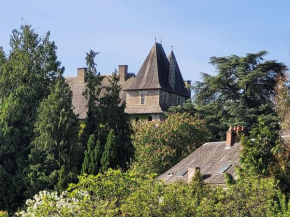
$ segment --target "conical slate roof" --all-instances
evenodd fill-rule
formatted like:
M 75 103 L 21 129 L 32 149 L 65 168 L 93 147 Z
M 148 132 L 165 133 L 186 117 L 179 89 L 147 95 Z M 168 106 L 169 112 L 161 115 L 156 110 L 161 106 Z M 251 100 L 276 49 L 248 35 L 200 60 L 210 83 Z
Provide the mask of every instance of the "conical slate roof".
M 173 51 L 171 51 L 168 57 L 169 62 L 171 67 L 173 67 L 175 72 L 175 78 L 174 87 L 173 87 L 175 91 L 184 95 L 190 96 L 189 95 L 189 91 L 185 88 L 185 84 L 181 73 L 175 56 Z
M 169 80 L 169 68 L 170 64 L 168 59 L 161 44 L 155 42 L 153 46 L 141 67 L 136 77 L 130 87 L 125 90 L 133 90 L 156 89 L 163 89 L 169 91 L 176 92 L 183 95 L 189 96 L 188 92 L 185 88 L 183 80 L 179 69 L 177 64 L 176 78 L 179 79 L 176 83 L 178 88 L 176 89 L 170 85 Z M 176 61 L 175 56 L 173 61 Z M 182 81 L 183 87 L 181 84 Z

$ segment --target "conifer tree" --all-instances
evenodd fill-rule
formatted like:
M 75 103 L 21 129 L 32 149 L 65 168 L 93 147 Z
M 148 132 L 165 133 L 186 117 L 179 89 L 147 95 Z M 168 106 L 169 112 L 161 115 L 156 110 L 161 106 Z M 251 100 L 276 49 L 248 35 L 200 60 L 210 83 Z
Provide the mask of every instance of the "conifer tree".
M 72 93 L 68 85 L 62 75 L 63 69 L 56 80 L 56 84 L 52 86 L 49 96 L 42 101 L 38 110 L 38 116 L 35 125 L 35 139 L 31 142 L 30 167 L 31 170 L 30 175 L 31 189 L 29 195 L 33 195 L 40 190 L 47 189 L 53 189 L 61 191 L 67 188 L 68 184 L 77 180 L 78 170 L 78 164 L 80 164 L 80 146 L 78 143 L 79 122 L 77 116 L 73 113 L 72 97 Z
M 87 149 L 85 152 L 85 156 L 84 161 L 82 165 L 82 174 L 90 174 L 94 175 L 98 174 L 100 167 L 100 161 L 102 154 L 100 139 L 96 141 L 96 137 L 93 133 L 89 138 L 87 145 Z
M 101 159 L 101 163 L 102 167 L 101 169 L 102 171 L 106 171 L 110 168 L 116 169 L 117 165 L 118 167 L 118 162 L 115 161 L 119 158 L 118 157 L 116 151 L 116 147 L 117 143 L 114 131 L 112 128 L 109 132 L 107 139 L 107 141 L 105 145 L 103 154 Z
M 119 77 L 116 71 L 112 73 L 111 80 L 109 77 L 109 85 L 106 89 L 106 93 L 100 100 L 100 109 L 102 116 L 102 123 L 105 127 L 107 132 L 113 130 L 114 132 L 116 143 L 114 144 L 116 153 L 115 165 L 109 165 L 116 169 L 116 166 L 122 167 L 121 168 L 126 170 L 128 162 L 130 162 L 130 159 L 134 158 L 134 148 L 132 144 L 131 138 L 132 130 L 129 118 L 129 115 L 125 113 L 125 103 L 120 100 L 120 94 L 121 88 L 119 84 Z
M 30 143 L 34 135 L 33 129 L 39 103 L 49 94 L 49 87 L 53 82 L 56 76 L 60 63 L 57 59 L 56 52 L 56 46 L 49 38 L 49 31 L 44 37 L 40 37 L 30 25 L 24 25 L 18 30 L 14 30 L 10 39 L 10 43 L 11 49 L 6 59 L 2 48 L 0 58 L 0 148 L 0 177 L 5 177 L 5 179 L 0 178 L 0 210 L 2 209 L 11 211 L 23 203 L 24 193 L 28 187 L 27 179 L 28 163 L 28 156 L 30 152 Z
M 88 68 L 86 74 L 87 83 L 86 84 L 86 89 L 84 93 L 83 94 L 86 98 L 88 101 L 87 109 L 88 107 L 87 116 L 85 122 L 85 127 L 82 134 L 81 139 L 81 140 L 84 150 L 86 149 L 87 143 L 89 139 L 90 135 L 97 132 L 100 125 L 100 112 L 98 106 L 97 107 L 98 98 L 100 91 L 101 78 L 100 73 L 97 73 L 96 65 L 97 65 L 94 60 L 98 52 L 96 52 L 92 50 L 90 50 L 90 52 L 86 54 L 86 63 Z

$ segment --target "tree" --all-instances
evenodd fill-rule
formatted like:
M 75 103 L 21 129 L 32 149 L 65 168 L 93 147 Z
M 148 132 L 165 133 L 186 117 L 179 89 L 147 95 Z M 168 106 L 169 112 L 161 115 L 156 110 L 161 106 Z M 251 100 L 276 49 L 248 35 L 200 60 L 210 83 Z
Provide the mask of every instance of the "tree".
M 104 130 L 109 133 L 107 133 L 106 141 L 108 141 L 111 130 L 115 131 L 113 133 L 116 138 L 112 148 L 111 149 L 115 151 L 114 164 L 112 164 L 112 159 L 110 164 L 111 168 L 115 168 L 118 166 L 123 169 L 127 169 L 127 165 L 130 160 L 134 158 L 134 154 L 135 150 L 132 144 L 131 135 L 133 133 L 130 122 L 129 115 L 125 113 L 125 103 L 121 101 L 120 95 L 121 87 L 119 84 L 119 77 L 116 71 L 112 73 L 111 78 L 107 78 L 109 81 L 109 85 L 105 88 L 106 92 L 100 99 L 100 103 L 99 105 L 101 113 L 101 125 L 104 126 Z
M 280 190 L 285 194 L 289 195 L 289 190 L 290 184 L 289 180 L 290 168 L 290 152 L 288 146 L 287 141 L 283 140 L 279 135 L 279 127 L 278 123 L 272 120 L 268 120 L 263 116 L 258 117 L 258 125 L 251 130 L 249 136 L 244 136 L 242 140 L 242 149 L 240 157 L 241 167 L 239 170 L 241 176 L 266 177 L 272 178 L 278 182 Z
M 289 81 L 289 76 L 285 76 L 287 77 L 279 77 L 275 88 L 276 92 L 277 92 L 274 99 L 275 105 L 275 109 L 280 119 L 281 123 L 281 130 L 285 130 L 286 131 L 290 129 L 290 100 Z
M 138 121 L 133 124 L 134 133 L 133 136 L 133 143 L 136 150 L 135 156 L 136 160 L 132 165 L 132 169 L 142 173 L 155 173 L 160 174 L 166 171 L 203 144 L 208 139 L 208 132 L 205 126 L 205 122 L 186 113 L 178 113 L 174 114 L 170 114 L 164 122 L 154 122 Z
M 101 87 L 100 88 L 101 82 L 101 78 L 100 73 L 97 73 L 96 64 L 94 60 L 95 58 L 99 53 L 92 50 L 90 50 L 90 52 L 86 54 L 86 63 L 88 68 L 86 74 L 87 81 L 86 85 L 86 89 L 84 93 L 83 94 L 86 98 L 88 101 L 87 109 L 88 107 L 87 116 L 85 122 L 85 127 L 83 131 L 81 136 L 81 140 L 84 150 L 86 150 L 87 143 L 89 139 L 89 138 L 92 134 L 97 132 L 100 126 L 100 113 L 98 105 L 99 98 L 98 97 L 100 93 Z
M 100 140 L 97 140 L 96 142 L 96 137 L 93 133 L 89 138 L 87 146 L 87 150 L 85 152 L 85 157 L 82 166 L 82 174 L 88 174 L 97 175 L 101 167 L 100 160 L 101 162 L 102 153 Z
M 14 30 L 10 39 L 11 50 L 6 59 L 2 48 L 0 54 L 0 114 L 0 177 L 5 177 L 5 181 L 1 179 L 0 204 L 0 209 L 4 209 L 10 211 L 23 203 L 24 197 L 24 193 L 28 186 L 27 178 L 28 164 L 28 156 L 30 152 L 30 143 L 35 134 L 33 130 L 39 104 L 49 93 L 49 87 L 54 82 L 60 63 L 57 59 L 55 43 L 50 41 L 49 37 L 50 33 L 45 34 L 44 37 L 40 37 L 30 25 L 24 25 L 18 30 Z
M 118 162 L 116 162 L 118 158 L 116 151 L 116 142 L 117 144 L 116 138 L 114 132 L 115 131 L 111 129 L 109 132 L 102 157 L 101 160 L 102 167 L 101 169 L 102 171 L 106 171 L 110 168 L 116 169 L 117 165 L 118 167 Z
M 51 91 L 47 98 L 44 99 L 39 106 L 37 119 L 35 123 L 35 137 L 31 143 L 30 166 L 31 171 L 29 175 L 31 184 L 30 191 L 31 191 L 30 196 L 43 189 L 51 189 L 61 191 L 67 188 L 68 184 L 77 180 L 77 175 L 79 174 L 78 167 L 80 163 L 80 147 L 78 140 L 79 123 L 78 118 L 73 112 L 72 97 L 72 93 L 62 74 L 63 75 L 64 67 L 60 72 L 55 85 L 51 86 Z
M 213 140 L 224 139 L 225 132 L 229 126 L 238 125 L 243 126 L 249 129 L 257 124 L 258 115 L 265 115 L 277 117 L 274 108 L 273 99 L 277 92 L 275 88 L 279 78 L 285 78 L 286 67 L 283 63 L 279 63 L 275 61 L 265 61 L 264 56 L 268 53 L 265 51 L 261 51 L 257 53 L 250 53 L 243 57 L 239 57 L 234 55 L 229 57 L 212 57 L 210 63 L 217 68 L 218 74 L 214 76 L 202 73 L 202 82 L 196 82 L 194 86 L 195 95 L 194 98 L 194 104 L 201 118 L 205 120 L 208 128 L 214 135 Z
M 131 135 L 132 131 L 128 114 L 124 113 L 125 104 L 121 103 L 120 94 L 121 87 L 118 83 L 120 79 L 115 71 L 110 78 L 108 76 L 109 84 L 103 91 L 104 92 L 101 96 L 99 87 L 94 86 L 99 84 L 99 73 L 96 77 L 96 69 L 92 67 L 95 65 L 94 60 L 93 60 L 96 54 L 92 50 L 87 56 L 87 61 L 89 76 L 92 80 L 88 80 L 86 93 L 84 93 L 88 98 L 88 110 L 85 129 L 84 129 L 82 139 L 83 144 L 87 141 L 87 146 L 86 154 L 83 165 L 82 173 L 94 174 L 98 173 L 101 165 L 103 171 L 110 167 L 115 168 L 119 167 L 123 169 L 127 169 L 127 164 L 134 156 L 134 148 L 131 141 Z M 93 142 L 86 139 L 93 135 L 98 142 L 97 147 Z M 90 169 L 92 164 L 95 164 L 94 169 Z

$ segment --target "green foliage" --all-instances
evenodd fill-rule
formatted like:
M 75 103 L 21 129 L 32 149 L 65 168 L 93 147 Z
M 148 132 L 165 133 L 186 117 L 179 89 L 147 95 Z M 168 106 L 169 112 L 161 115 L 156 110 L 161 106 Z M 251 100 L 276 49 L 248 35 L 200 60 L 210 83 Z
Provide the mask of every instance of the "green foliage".
M 130 160 L 134 158 L 134 153 L 135 151 L 131 139 L 131 134 L 133 133 L 130 122 L 129 115 L 125 113 L 125 103 L 121 101 L 120 96 L 121 87 L 119 84 L 119 77 L 116 71 L 112 73 L 111 78 L 107 77 L 109 81 L 109 86 L 106 87 L 106 93 L 100 98 L 100 102 L 99 106 L 102 116 L 100 125 L 104 126 L 105 131 L 107 132 L 106 141 L 108 141 L 109 134 L 112 129 L 114 132 L 116 142 L 115 142 L 111 148 L 114 152 L 114 163 L 110 160 L 111 162 L 109 167 L 114 168 L 118 166 L 123 169 L 127 170 L 127 164 Z
M 246 137 L 243 137 L 242 145 L 243 147 L 240 158 L 243 170 L 250 174 L 254 175 L 265 176 L 269 176 L 274 169 L 277 165 L 276 153 L 278 153 L 280 144 L 280 140 L 277 127 L 274 128 L 264 120 L 263 116 L 258 118 L 258 126 L 253 128 L 250 132 L 250 136 Z
M 8 217 L 8 213 L 5 211 L 1 211 L 0 209 L 0 217 Z
M 134 131 L 133 138 L 133 143 L 136 149 L 135 157 L 137 161 L 133 163 L 132 169 L 140 172 L 141 173 L 155 173 L 160 174 L 170 168 L 197 148 L 207 141 L 208 132 L 205 126 L 205 122 L 186 113 L 178 113 L 176 114 L 170 114 L 166 120 L 162 122 L 154 122 L 138 121 L 133 124 Z
M 97 73 L 96 64 L 94 61 L 94 59 L 98 53 L 99 52 L 93 52 L 95 51 L 91 50 L 90 51 L 86 56 L 86 63 L 88 67 L 86 74 L 87 83 L 86 84 L 87 88 L 83 94 L 86 98 L 88 101 L 87 109 L 88 107 L 87 116 L 85 122 L 85 126 L 82 132 L 81 137 L 81 142 L 83 146 L 84 152 L 86 149 L 87 143 L 89 139 L 90 136 L 98 131 L 99 127 L 100 112 L 98 106 L 97 107 L 98 102 L 98 98 L 101 88 L 101 77 L 99 73 Z
M 218 204 L 218 208 L 220 211 L 220 216 L 283 216 L 287 208 L 285 197 L 278 189 L 274 179 L 269 178 L 265 178 L 255 179 L 248 177 L 244 177 L 246 178 L 241 179 L 235 184 L 229 186 L 224 197 L 220 199 L 220 204 Z
M 30 193 L 31 196 L 37 192 L 44 189 L 54 189 L 60 191 L 67 189 L 68 184 L 77 180 L 78 166 L 80 163 L 80 148 L 78 141 L 79 122 L 77 116 L 73 113 L 72 97 L 72 93 L 68 85 L 62 75 L 62 70 L 56 81 L 56 84 L 51 87 L 50 95 L 41 102 L 38 111 L 38 116 L 35 125 L 35 137 L 31 143 L 30 166 L 31 171 L 29 175 L 31 186 L 30 188 L 33 194 Z
M 102 157 L 101 160 L 102 167 L 101 169 L 102 171 L 106 171 L 110 168 L 117 169 L 115 168 L 118 164 L 116 161 L 118 158 L 116 151 L 116 142 L 117 144 L 116 138 L 114 132 L 115 131 L 111 129 L 109 132 Z
M 121 102 L 120 95 L 121 88 L 119 84 L 119 77 L 115 71 L 111 77 L 105 77 L 109 82 L 109 86 L 105 87 L 101 95 L 100 92 L 100 84 L 101 78 L 99 74 L 96 74 L 94 59 L 97 53 L 91 51 L 87 55 L 88 74 L 87 89 L 85 93 L 89 101 L 88 104 L 88 109 L 85 127 L 82 134 L 82 144 L 87 146 L 83 166 L 82 173 L 95 174 L 99 172 L 101 163 L 103 172 L 109 168 L 115 168 L 119 167 L 126 170 L 128 163 L 134 156 L 134 148 L 131 141 L 131 137 L 132 131 L 128 114 L 124 113 L 125 108 L 125 104 Z M 97 151 L 92 147 L 96 145 L 89 144 L 89 136 L 95 135 L 95 140 L 99 141 L 98 147 L 99 147 Z M 92 169 L 92 163 L 95 164 L 94 169 Z M 114 133 L 114 139 L 112 137 Z
M 148 176 L 141 176 L 135 173 L 129 172 L 123 173 L 119 170 L 109 170 L 106 173 L 95 176 L 89 175 L 81 176 L 79 183 L 71 185 L 67 192 L 63 192 L 59 197 L 56 193 L 41 192 L 32 199 L 26 202 L 27 207 L 16 214 L 20 216 L 127 216 L 214 216 L 287 216 L 289 213 L 285 197 L 277 188 L 275 181 L 269 178 L 265 179 L 255 179 L 248 177 L 238 180 L 235 184 L 228 186 L 226 190 L 219 187 L 210 186 L 204 183 L 198 178 L 194 178 L 190 184 L 179 182 L 171 184 L 165 184 L 159 180 L 153 179 L 152 175 Z
M 287 143 L 279 136 L 279 127 L 277 122 L 270 121 L 263 116 L 258 117 L 258 125 L 251 130 L 249 136 L 243 137 L 242 142 L 242 149 L 240 157 L 241 166 L 240 171 L 241 176 L 248 175 L 258 177 L 272 177 L 278 182 L 280 190 L 284 193 L 289 197 L 290 181 L 289 183 L 290 165 L 290 153 L 288 149 Z
M 10 211 L 22 204 L 24 197 L 24 193 L 27 188 L 28 183 L 26 178 L 28 169 L 28 156 L 30 152 L 30 144 L 31 140 L 34 136 L 33 130 L 39 104 L 49 93 L 49 87 L 54 81 L 60 64 L 57 60 L 55 43 L 49 40 L 49 33 L 45 34 L 44 37 L 40 37 L 30 25 L 21 26 L 20 30 L 14 30 L 10 39 L 10 52 L 6 59 L 2 49 L 0 49 L 0 144 L 0 184 L 1 188 L 0 195 L 0 209 L 4 209 Z
M 214 136 L 213 140 L 224 139 L 225 133 L 229 126 L 243 126 L 249 129 L 257 124 L 257 118 L 262 114 L 271 118 L 278 117 L 274 110 L 274 105 L 272 99 L 276 95 L 277 91 L 275 87 L 279 79 L 285 77 L 286 66 L 282 63 L 278 63 L 275 61 L 264 61 L 265 51 L 255 53 L 250 53 L 243 57 L 239 57 L 234 55 L 229 57 L 212 57 L 210 63 L 216 66 L 218 73 L 215 77 L 207 74 L 202 74 L 202 82 L 195 82 L 194 89 L 195 93 L 194 100 L 194 104 L 200 117 L 206 121 L 208 129 Z
M 89 139 L 88 143 L 87 144 L 87 149 L 85 152 L 85 157 L 82 166 L 82 174 L 90 174 L 94 175 L 98 174 L 100 167 L 101 169 L 100 160 L 102 156 L 101 144 L 99 140 L 96 141 L 96 138 L 94 134 L 92 134 Z

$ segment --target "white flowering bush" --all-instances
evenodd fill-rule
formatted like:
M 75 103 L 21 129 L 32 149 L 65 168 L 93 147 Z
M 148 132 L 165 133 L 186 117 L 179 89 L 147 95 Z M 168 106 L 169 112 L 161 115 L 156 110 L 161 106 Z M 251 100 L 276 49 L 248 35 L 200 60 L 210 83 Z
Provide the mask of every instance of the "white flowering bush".
M 88 198 L 88 195 L 84 192 L 80 192 L 73 197 L 68 197 L 67 192 L 63 192 L 59 197 L 57 193 L 58 192 L 41 191 L 32 198 L 26 201 L 26 209 L 16 213 L 16 216 L 28 217 L 47 216 L 79 216 L 79 205 L 80 199 Z

